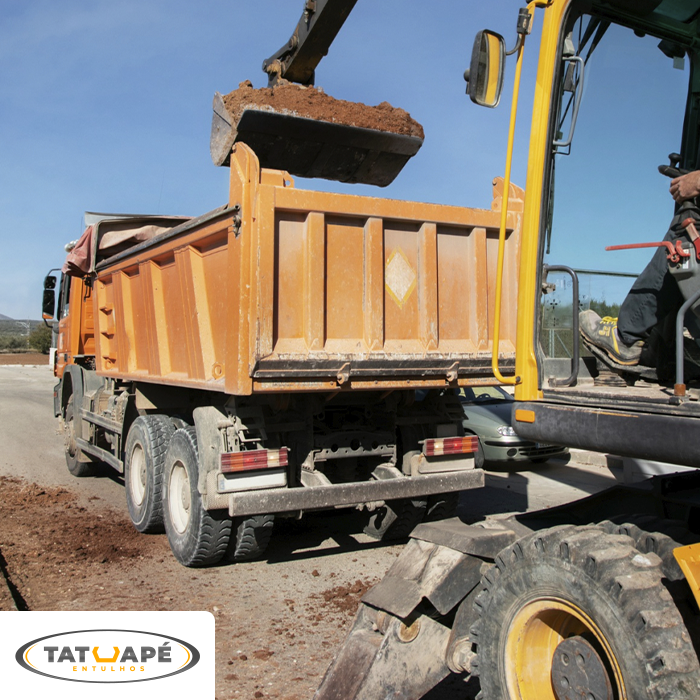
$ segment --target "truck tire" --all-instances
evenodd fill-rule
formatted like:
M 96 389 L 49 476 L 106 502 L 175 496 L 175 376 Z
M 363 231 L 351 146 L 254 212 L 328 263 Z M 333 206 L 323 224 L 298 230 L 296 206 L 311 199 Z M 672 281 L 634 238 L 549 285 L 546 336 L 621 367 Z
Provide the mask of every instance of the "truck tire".
M 127 506 L 131 520 L 137 530 L 143 533 L 163 532 L 162 479 L 165 457 L 170 439 L 175 431 L 175 427 L 169 417 L 162 415 L 147 415 L 138 417 L 131 426 L 128 433 L 124 455 L 124 478 Z
M 504 549 L 484 576 L 474 604 L 478 618 L 470 633 L 477 652 L 471 669 L 480 678 L 481 698 L 504 700 L 516 697 L 526 700 L 556 700 L 555 688 L 567 688 L 571 697 L 614 697 L 620 700 L 656 700 L 700 697 L 700 665 L 679 613 L 664 586 L 662 567 L 658 556 L 639 553 L 630 537 L 609 534 L 599 526 L 563 526 L 537 532 Z
M 196 432 L 194 427 L 176 429 L 171 439 L 166 455 L 163 473 L 163 516 L 166 533 L 172 552 L 180 563 L 188 567 L 202 567 L 212 565 L 220 561 L 226 552 L 231 533 L 231 519 L 226 511 L 208 511 L 204 509 L 198 488 L 199 460 Z
M 236 537 L 231 537 L 228 549 L 228 558 L 232 561 L 239 562 L 253 560 L 263 555 L 270 541 L 274 524 L 274 515 L 265 514 L 248 517 L 235 518 L 232 526 Z
M 372 513 L 368 524 L 364 529 L 364 533 L 376 539 L 386 541 L 406 539 L 414 528 L 421 522 L 426 512 L 427 504 L 427 498 L 421 499 L 398 499 L 387 502 Z
M 435 494 L 427 497 L 427 501 L 425 514 L 423 518 L 423 522 L 432 522 L 454 517 L 456 513 L 459 501 L 460 492 L 447 492 L 449 493 Z
M 74 396 L 72 393 L 66 405 L 64 421 L 64 434 L 65 452 L 67 467 L 69 471 L 73 476 L 80 477 L 90 476 L 94 474 L 94 465 L 91 461 L 87 461 L 85 456 L 76 443 L 76 427 L 74 413 Z

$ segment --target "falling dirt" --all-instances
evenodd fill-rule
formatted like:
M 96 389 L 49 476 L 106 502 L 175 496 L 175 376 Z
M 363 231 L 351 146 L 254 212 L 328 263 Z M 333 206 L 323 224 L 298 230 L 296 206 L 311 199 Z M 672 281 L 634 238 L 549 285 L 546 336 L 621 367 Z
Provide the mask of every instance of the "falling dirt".
M 424 138 L 423 127 L 404 110 L 383 102 L 376 106 L 370 106 L 360 103 L 335 99 L 318 88 L 289 84 L 268 88 L 255 89 L 249 81 L 240 82 L 239 88 L 223 97 L 226 108 L 236 124 L 246 108 L 279 112 L 322 121 Z

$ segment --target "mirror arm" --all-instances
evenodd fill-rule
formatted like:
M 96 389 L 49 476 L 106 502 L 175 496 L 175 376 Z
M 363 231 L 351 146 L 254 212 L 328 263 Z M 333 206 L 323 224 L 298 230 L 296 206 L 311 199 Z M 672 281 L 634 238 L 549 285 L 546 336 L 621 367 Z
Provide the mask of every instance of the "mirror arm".
M 519 9 L 518 21 L 516 30 L 518 35 L 515 47 L 511 51 L 506 51 L 505 55 L 509 56 L 513 55 L 519 51 L 526 35 L 530 34 L 531 30 L 532 16 L 527 7 Z

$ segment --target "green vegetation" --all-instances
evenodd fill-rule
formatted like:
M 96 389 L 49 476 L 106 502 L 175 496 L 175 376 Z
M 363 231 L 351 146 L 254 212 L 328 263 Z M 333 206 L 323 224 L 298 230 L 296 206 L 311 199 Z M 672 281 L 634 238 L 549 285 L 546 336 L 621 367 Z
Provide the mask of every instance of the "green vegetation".
M 0 335 L 0 351 L 16 351 L 28 349 L 27 337 L 12 335 Z
M 9 319 L 0 320 L 0 352 L 17 352 L 28 351 L 36 346 L 30 344 L 29 339 L 37 329 L 46 328 L 45 324 L 41 321 L 17 321 Z M 48 352 L 48 348 L 46 351 L 42 350 L 40 352 Z M 50 329 L 47 328 L 50 334 Z
M 51 346 L 52 333 L 51 328 L 45 325 L 42 325 L 37 327 L 34 331 L 32 331 L 27 340 L 30 347 L 44 354 L 48 354 Z

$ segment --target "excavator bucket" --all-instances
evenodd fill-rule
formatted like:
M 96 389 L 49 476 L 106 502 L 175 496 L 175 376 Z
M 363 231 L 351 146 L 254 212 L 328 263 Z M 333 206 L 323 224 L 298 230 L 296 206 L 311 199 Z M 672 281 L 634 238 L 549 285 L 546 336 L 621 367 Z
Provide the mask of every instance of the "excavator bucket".
M 276 111 L 268 106 L 246 108 L 238 115 L 231 114 L 221 94 L 217 92 L 214 97 L 212 127 L 210 147 L 212 159 L 216 165 L 228 165 L 232 146 L 239 141 L 245 143 L 255 151 L 262 167 L 282 170 L 301 177 L 320 178 L 350 183 L 359 183 L 386 186 L 393 181 L 410 158 L 417 153 L 423 142 L 422 136 L 363 127 L 301 116 L 289 111 Z

